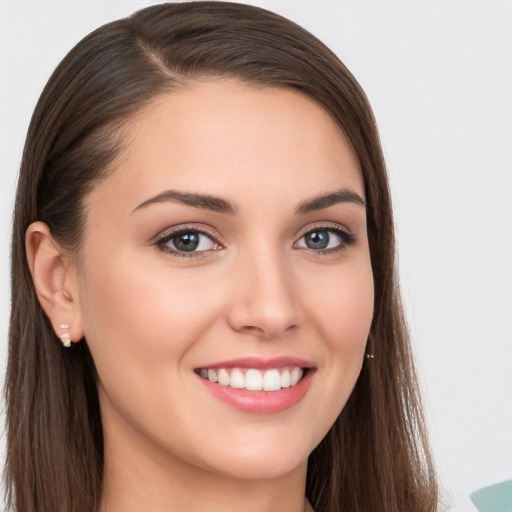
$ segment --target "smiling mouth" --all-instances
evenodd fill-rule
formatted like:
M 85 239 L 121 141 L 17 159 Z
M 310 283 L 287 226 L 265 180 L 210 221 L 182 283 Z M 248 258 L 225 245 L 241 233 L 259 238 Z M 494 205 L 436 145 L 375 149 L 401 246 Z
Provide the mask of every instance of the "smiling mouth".
M 237 389 L 245 389 L 251 391 L 278 391 L 284 388 L 290 388 L 296 386 L 303 378 L 309 369 L 296 366 L 288 366 L 281 368 L 271 368 L 263 370 L 252 368 L 201 368 L 194 370 L 200 377 L 212 383 L 215 383 L 221 386 Z

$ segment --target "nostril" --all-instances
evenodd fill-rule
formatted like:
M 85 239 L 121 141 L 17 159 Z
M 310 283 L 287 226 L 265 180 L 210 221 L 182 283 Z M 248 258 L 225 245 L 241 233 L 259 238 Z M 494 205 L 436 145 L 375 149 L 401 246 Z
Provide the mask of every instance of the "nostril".
M 280 328 L 279 326 L 273 327 L 270 326 L 262 327 L 247 325 L 238 330 L 239 332 L 251 335 L 269 339 L 278 337 L 296 330 L 298 326 L 294 324 L 284 328 Z

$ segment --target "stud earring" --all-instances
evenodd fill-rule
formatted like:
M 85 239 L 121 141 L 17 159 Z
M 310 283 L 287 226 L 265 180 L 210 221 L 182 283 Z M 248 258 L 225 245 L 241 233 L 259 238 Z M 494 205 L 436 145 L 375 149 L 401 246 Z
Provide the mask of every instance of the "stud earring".
M 70 335 L 67 333 L 65 333 L 60 336 L 60 338 L 61 342 L 64 347 L 68 348 L 71 346 L 71 342 Z M 62 329 L 69 329 L 69 325 L 64 323 L 65 324 L 61 324 L 60 327 Z
M 367 360 L 373 359 L 375 358 L 374 354 L 368 351 L 367 351 L 365 356 Z M 366 349 L 368 350 L 372 340 L 371 339 L 371 334 L 369 334 L 367 340 Z

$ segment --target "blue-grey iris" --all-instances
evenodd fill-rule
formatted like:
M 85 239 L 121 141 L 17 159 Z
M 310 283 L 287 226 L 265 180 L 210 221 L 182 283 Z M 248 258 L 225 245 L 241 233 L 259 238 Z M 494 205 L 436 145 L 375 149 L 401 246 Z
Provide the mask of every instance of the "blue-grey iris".
M 305 237 L 305 243 L 308 248 L 313 249 L 324 249 L 328 246 L 329 242 L 329 235 L 328 231 L 324 230 L 315 231 L 308 233 Z
M 173 239 L 173 243 L 176 249 L 180 251 L 190 252 L 195 250 L 198 246 L 200 241 L 200 235 L 197 233 L 185 233 L 178 235 Z

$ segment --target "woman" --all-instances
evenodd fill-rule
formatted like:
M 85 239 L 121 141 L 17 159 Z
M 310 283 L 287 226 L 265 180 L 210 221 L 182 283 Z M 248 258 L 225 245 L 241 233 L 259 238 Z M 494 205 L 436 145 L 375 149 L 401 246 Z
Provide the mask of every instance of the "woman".
M 13 233 L 12 309 L 7 387 L 8 427 L 7 476 L 10 503 L 18 512 L 150 510 L 435 511 L 436 489 L 396 282 L 392 217 L 386 175 L 374 119 L 364 94 L 347 69 L 324 45 L 298 26 L 268 11 L 238 4 L 197 2 L 154 6 L 98 29 L 77 45 L 60 64 L 42 94 L 30 126 L 20 173 Z

